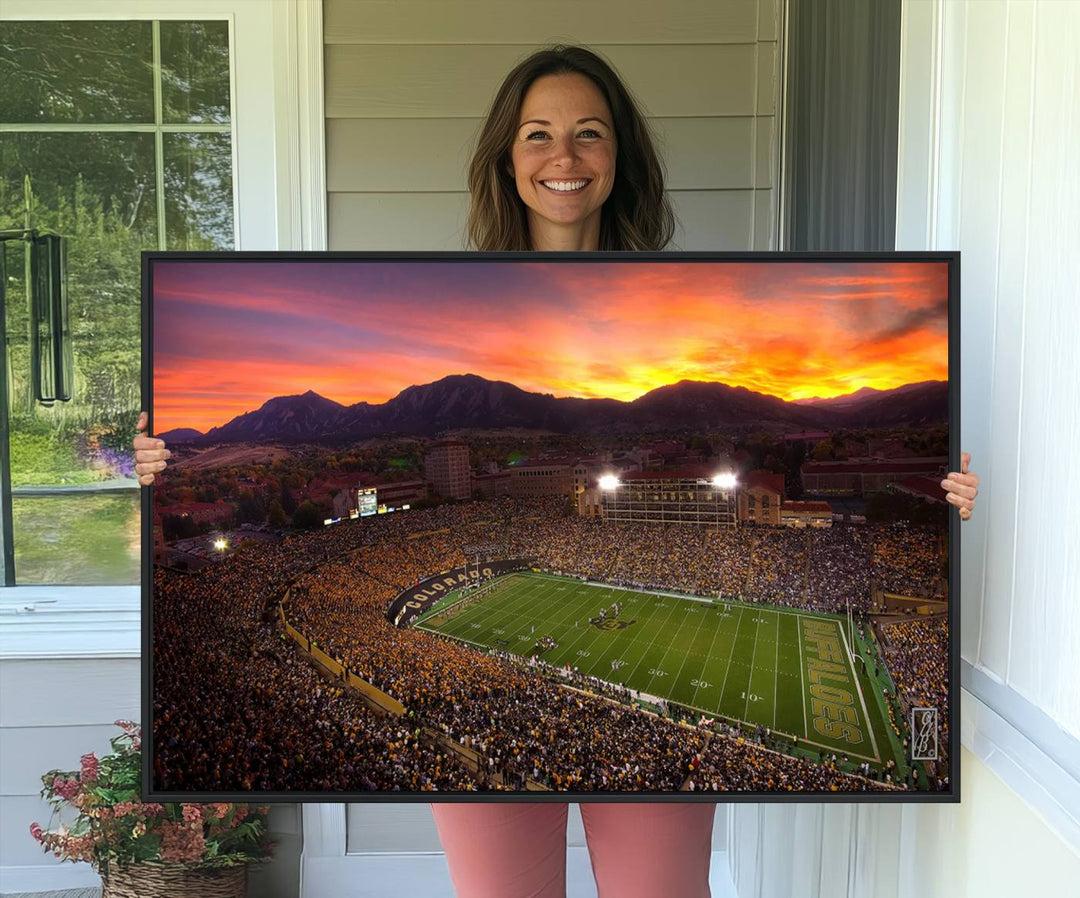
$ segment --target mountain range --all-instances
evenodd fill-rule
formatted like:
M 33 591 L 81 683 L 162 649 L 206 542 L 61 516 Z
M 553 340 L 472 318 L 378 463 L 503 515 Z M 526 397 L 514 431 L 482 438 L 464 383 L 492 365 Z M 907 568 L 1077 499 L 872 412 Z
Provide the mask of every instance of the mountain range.
M 557 398 L 550 394 L 531 393 L 504 381 L 492 381 L 473 374 L 450 375 L 432 383 L 409 387 L 381 405 L 362 402 L 346 406 L 309 391 L 299 395 L 277 397 L 203 434 L 185 427 L 158 435 L 167 441 L 208 444 L 230 442 L 342 442 L 389 435 L 433 436 L 451 430 L 516 428 L 563 433 L 595 434 L 771 430 L 776 432 L 944 424 L 948 417 L 948 383 L 929 381 L 884 391 L 865 388 L 846 396 L 789 402 L 741 387 L 687 380 L 658 388 L 630 402 L 608 399 Z

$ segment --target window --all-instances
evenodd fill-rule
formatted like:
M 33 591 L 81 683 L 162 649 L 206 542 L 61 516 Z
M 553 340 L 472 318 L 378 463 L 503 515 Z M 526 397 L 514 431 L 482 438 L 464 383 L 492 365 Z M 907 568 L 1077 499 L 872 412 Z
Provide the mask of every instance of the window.
M 133 475 L 130 442 L 141 401 L 140 251 L 146 249 L 230 249 L 235 245 L 229 21 L 5 21 L 0 46 L 0 228 L 10 238 L 0 245 L 4 253 L 12 528 L 4 537 L 14 545 L 14 577 L 6 570 L 8 584 L 133 584 L 139 581 L 140 533 L 139 489 Z M 15 235 L 26 230 L 60 234 L 67 240 L 67 276 L 74 379 L 72 401 L 45 406 L 35 400 L 30 382 L 30 339 L 23 240 Z

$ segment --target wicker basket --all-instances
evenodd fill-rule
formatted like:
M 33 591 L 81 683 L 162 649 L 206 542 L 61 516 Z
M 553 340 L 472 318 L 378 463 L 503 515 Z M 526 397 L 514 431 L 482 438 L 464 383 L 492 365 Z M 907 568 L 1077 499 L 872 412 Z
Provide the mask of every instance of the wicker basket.
M 102 874 L 102 898 L 245 898 L 248 866 L 244 865 L 207 870 L 201 870 L 188 865 L 176 863 L 138 863 L 124 869 L 114 867 L 107 875 Z

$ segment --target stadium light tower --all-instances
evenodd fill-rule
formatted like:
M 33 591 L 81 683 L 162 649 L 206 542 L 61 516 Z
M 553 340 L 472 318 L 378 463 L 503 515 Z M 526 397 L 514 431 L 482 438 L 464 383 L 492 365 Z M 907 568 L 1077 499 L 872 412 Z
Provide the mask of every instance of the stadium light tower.
M 737 486 L 738 481 L 734 473 L 730 471 L 716 473 L 711 480 L 712 487 L 722 495 L 723 507 L 718 501 L 716 506 L 717 514 L 717 527 L 725 523 L 735 524 L 737 520 L 737 511 L 734 505 L 733 495 Z
M 602 515 L 605 525 L 610 521 L 609 511 L 617 511 L 620 494 L 619 488 L 621 484 L 618 477 L 614 474 L 606 474 L 598 478 L 598 485 L 602 494 L 601 501 Z

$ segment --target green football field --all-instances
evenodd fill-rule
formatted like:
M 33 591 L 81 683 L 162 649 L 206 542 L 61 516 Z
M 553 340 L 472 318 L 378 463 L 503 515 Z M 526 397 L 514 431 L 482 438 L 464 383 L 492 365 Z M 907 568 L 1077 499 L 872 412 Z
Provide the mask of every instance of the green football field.
M 801 745 L 879 764 L 891 758 L 903 764 L 880 702 L 855 655 L 843 617 L 762 605 L 714 602 L 622 589 L 533 573 L 505 576 L 488 595 L 460 609 L 441 609 L 424 617 L 417 626 L 482 648 L 494 647 L 526 657 L 534 653 L 555 666 L 573 665 L 585 674 L 689 707 L 710 718 L 724 718 L 767 727 L 780 734 L 797 735 Z M 557 647 L 539 652 L 537 642 L 546 635 L 555 638 Z M 612 620 L 611 603 L 620 604 L 619 618 Z M 607 621 L 598 621 L 600 609 L 607 609 Z

